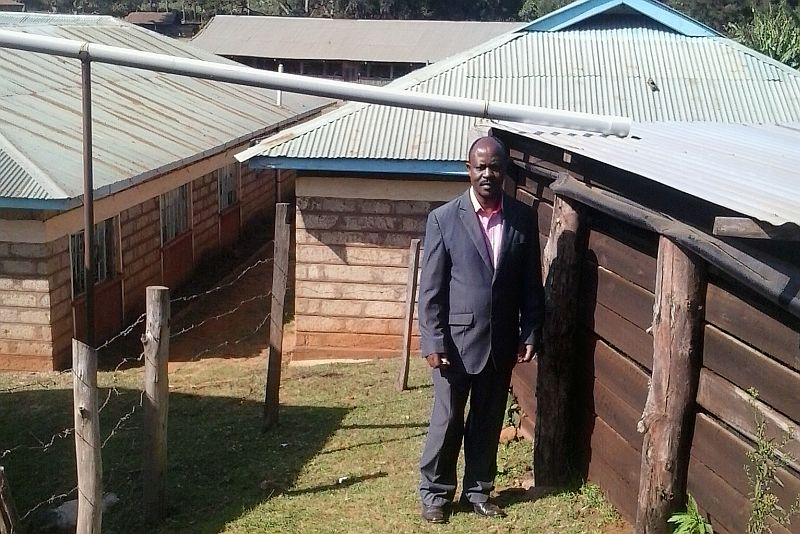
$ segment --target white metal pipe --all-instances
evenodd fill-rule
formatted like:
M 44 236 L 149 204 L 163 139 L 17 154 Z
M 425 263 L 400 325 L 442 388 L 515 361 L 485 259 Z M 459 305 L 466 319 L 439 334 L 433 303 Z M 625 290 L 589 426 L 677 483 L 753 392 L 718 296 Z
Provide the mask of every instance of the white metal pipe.
M 243 66 L 225 64 L 153 53 L 74 40 L 30 34 L 8 30 L 0 30 L 0 47 L 9 48 L 76 58 L 87 58 L 92 61 L 256 87 L 269 88 L 303 94 L 406 108 L 573 129 L 625 137 L 630 132 L 630 119 L 622 117 L 598 115 L 496 102 L 486 100 L 463 98 L 364 85 L 261 70 Z

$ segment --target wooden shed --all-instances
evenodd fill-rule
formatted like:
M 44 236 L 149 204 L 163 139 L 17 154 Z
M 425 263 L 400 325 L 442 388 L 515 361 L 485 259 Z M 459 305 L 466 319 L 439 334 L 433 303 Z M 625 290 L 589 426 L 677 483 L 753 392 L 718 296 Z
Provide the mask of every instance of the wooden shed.
M 701 123 L 634 124 L 631 137 L 625 139 L 521 125 L 498 124 L 493 133 L 507 142 L 514 160 L 516 197 L 530 205 L 540 227 L 547 291 L 546 355 L 537 362 L 516 368 L 512 387 L 526 415 L 524 425 L 535 438 L 534 470 L 537 484 L 563 484 L 565 473 L 574 472 L 596 482 L 626 519 L 637 522 L 637 532 L 664 532 L 666 515 L 682 507 L 686 485 L 718 532 L 745 532 L 750 510 L 747 452 L 753 450 L 757 417 L 765 421 L 769 438 L 779 438 L 800 422 L 800 180 L 800 130 L 796 124 L 750 126 Z M 792 460 L 779 473 L 773 491 L 787 509 L 800 492 L 800 466 Z M 800 519 L 787 526 L 773 526 L 773 532 L 800 532 Z M 784 447 L 797 458 L 800 442 L 795 434 Z

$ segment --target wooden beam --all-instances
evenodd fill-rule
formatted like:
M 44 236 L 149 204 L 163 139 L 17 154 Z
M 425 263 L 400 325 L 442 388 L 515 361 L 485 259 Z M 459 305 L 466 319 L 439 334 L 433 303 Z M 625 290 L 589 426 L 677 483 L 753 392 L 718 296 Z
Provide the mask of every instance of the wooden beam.
M 571 420 L 570 406 L 575 388 L 574 363 L 578 353 L 580 326 L 579 298 L 583 260 L 587 247 L 587 232 L 586 215 L 583 207 L 579 202 L 556 195 L 554 202 L 549 238 L 545 251 L 545 299 L 546 315 L 544 327 L 544 353 L 539 355 L 536 394 L 536 424 L 534 446 L 534 473 L 537 486 L 563 486 L 569 483 L 575 459 L 579 457 Z
M 279 413 L 279 393 L 282 359 L 283 319 L 288 280 L 289 260 L 289 252 L 291 236 L 290 212 L 288 203 L 276 203 L 274 238 L 272 297 L 270 316 L 269 346 L 264 411 L 264 429 L 266 430 L 277 424 Z
M 73 339 L 74 415 L 78 492 L 78 505 L 76 534 L 100 534 L 102 518 L 102 473 L 101 444 L 99 424 L 99 411 L 97 395 L 97 354 L 95 349 L 77 340 Z
M 165 514 L 167 456 L 167 436 L 169 393 L 169 381 L 168 370 L 170 327 L 170 294 L 168 288 L 161 286 L 147 286 L 146 291 L 146 328 L 142 339 L 144 351 L 144 407 L 143 423 L 144 429 L 143 484 L 143 512 L 146 521 L 153 524 L 161 520 Z
M 412 239 L 410 244 L 406 294 L 405 315 L 402 350 L 401 355 L 401 362 L 396 383 L 396 389 L 403 392 L 407 387 L 411 349 L 413 324 L 420 256 L 420 239 Z
M 768 239 L 786 241 L 800 241 L 800 227 L 793 224 L 788 224 L 777 227 L 764 222 L 742 217 L 716 217 L 714 222 L 713 231 L 713 235 L 727 237 L 735 237 L 753 239 Z
M 665 534 L 669 531 L 667 519 L 685 506 L 689 459 L 695 412 L 694 407 L 702 363 L 703 315 L 706 283 L 705 264 L 699 257 L 689 252 L 666 237 L 660 236 L 653 324 L 654 348 L 652 375 L 648 395 L 639 428 L 644 435 L 641 464 L 636 527 L 636 534 Z

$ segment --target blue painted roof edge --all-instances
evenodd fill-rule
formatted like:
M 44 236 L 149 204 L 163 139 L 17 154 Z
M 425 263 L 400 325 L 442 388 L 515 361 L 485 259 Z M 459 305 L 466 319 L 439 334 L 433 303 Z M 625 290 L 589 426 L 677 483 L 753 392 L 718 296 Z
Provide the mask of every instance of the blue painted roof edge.
M 415 174 L 425 174 L 446 175 L 462 177 L 466 175 L 465 165 L 463 161 L 437 161 L 386 159 L 336 158 L 303 158 L 255 156 L 246 161 L 251 169 L 273 169 L 307 171 L 352 172 L 359 172 Z
M 520 31 L 555 31 L 566 30 L 571 26 L 618 6 L 625 5 L 684 36 L 691 37 L 718 37 L 722 34 L 682 13 L 656 0 L 578 0 L 534 21 Z
M 34 199 L 19 197 L 0 197 L 0 208 L 21 209 L 49 211 L 65 211 L 74 207 L 75 199 Z M 80 201 L 76 202 L 79 206 Z

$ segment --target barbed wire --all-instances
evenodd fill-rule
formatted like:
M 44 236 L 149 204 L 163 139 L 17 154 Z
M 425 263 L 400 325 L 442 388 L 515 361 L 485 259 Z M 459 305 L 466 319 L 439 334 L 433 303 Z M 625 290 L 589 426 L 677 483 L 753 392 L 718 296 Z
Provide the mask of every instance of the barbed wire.
M 237 283 L 240 280 L 250 271 L 261 265 L 267 264 L 273 262 L 273 258 L 264 258 L 258 260 L 253 264 L 246 268 L 238 275 L 233 280 L 201 292 L 191 295 L 179 297 L 170 300 L 170 303 L 187 302 L 216 292 L 230 287 Z
M 58 443 L 74 435 L 76 429 L 73 424 L 57 431 L 45 440 L 29 432 L 36 444 L 20 444 L 0 451 L 0 460 L 6 459 L 17 451 L 23 449 L 46 453 Z M 112 405 L 112 399 L 123 396 L 120 390 L 120 372 L 125 365 L 142 361 L 145 355 L 143 351 L 136 356 L 123 357 L 111 372 L 106 385 L 98 385 L 98 394 L 101 389 L 108 389 L 98 409 L 99 414 Z M 184 327 L 170 335 L 170 339 L 175 339 L 212 322 L 233 315 L 249 304 L 257 301 L 271 298 L 272 291 L 243 299 L 227 310 Z M 204 348 L 196 352 L 182 366 L 175 368 L 171 374 L 178 372 L 189 363 L 197 361 L 205 355 L 226 347 L 239 345 L 260 331 L 271 318 L 268 312 L 252 330 L 235 340 L 227 339 L 215 345 Z M 171 303 L 193 301 L 231 287 L 241 280 L 255 268 L 273 262 L 272 258 L 261 258 L 247 267 L 233 279 L 201 292 L 172 299 Z M 102 440 L 100 448 L 104 449 L 114 436 L 120 434 L 144 404 L 145 392 L 141 391 L 135 400 L 116 421 Z M 61 384 L 65 375 L 73 372 L 72 367 L 46 377 L 37 376 L 35 380 L 0 389 L 0 393 L 9 393 L 20 390 L 34 388 L 48 389 Z M 129 336 L 146 321 L 147 314 L 143 313 L 121 331 L 97 347 L 96 351 L 106 349 L 116 342 Z M 52 495 L 31 507 L 21 518 L 24 521 L 43 506 L 48 506 L 68 498 L 78 490 L 76 486 L 66 492 Z
M 249 303 L 271 297 L 273 293 L 269 292 L 245 299 L 239 302 L 234 308 L 203 320 L 198 323 L 185 327 L 169 336 L 171 340 L 200 327 L 210 322 L 233 314 L 240 310 L 242 307 Z

